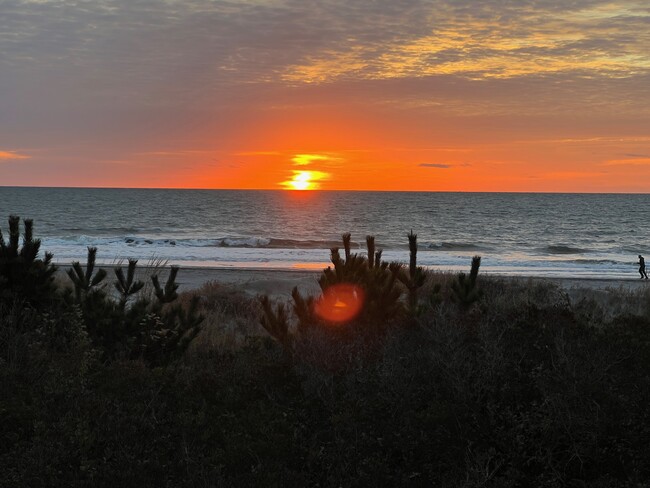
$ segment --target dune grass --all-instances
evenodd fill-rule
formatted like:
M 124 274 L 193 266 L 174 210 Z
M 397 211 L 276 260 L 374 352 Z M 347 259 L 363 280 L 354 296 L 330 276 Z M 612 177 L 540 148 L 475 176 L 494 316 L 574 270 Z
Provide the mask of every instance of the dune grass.
M 650 324 L 646 310 L 638 311 L 639 303 L 649 303 L 649 293 L 608 292 L 607 300 L 570 297 L 555 285 L 535 281 L 482 279 L 483 298 L 466 312 L 443 294 L 431 303 L 425 302 L 417 319 L 397 322 L 382 336 L 333 337 L 319 331 L 303 336 L 291 361 L 259 325 L 259 303 L 253 298 L 212 282 L 198 291 L 205 326 L 180 362 L 165 368 L 153 368 L 140 360 L 101 361 L 77 317 L 38 312 L 15 303 L 0 313 L 0 410 L 4 414 L 0 435 L 1 486 L 389 486 L 644 486 L 650 479 L 650 379 Z M 454 275 L 432 274 L 421 296 L 438 281 L 444 291 Z M 618 304 L 620 313 L 612 317 L 608 312 L 610 299 Z

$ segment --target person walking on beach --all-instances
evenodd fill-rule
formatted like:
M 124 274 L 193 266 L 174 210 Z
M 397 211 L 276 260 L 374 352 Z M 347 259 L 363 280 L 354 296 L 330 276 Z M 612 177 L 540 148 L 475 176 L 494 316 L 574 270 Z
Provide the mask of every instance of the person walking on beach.
M 648 276 L 645 269 L 645 261 L 642 255 L 639 255 L 639 263 L 638 263 L 640 267 L 639 270 L 641 277 L 640 279 L 644 279 L 648 280 Z

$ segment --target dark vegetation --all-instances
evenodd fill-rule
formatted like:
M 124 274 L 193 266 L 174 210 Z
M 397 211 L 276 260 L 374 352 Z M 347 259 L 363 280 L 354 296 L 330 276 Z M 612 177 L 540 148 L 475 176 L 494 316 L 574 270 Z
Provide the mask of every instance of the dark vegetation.
M 367 238 L 367 255 L 350 253 L 350 235 L 344 236 L 344 256 L 332 249 L 332 265 L 319 277 L 322 290 L 339 283 L 355 283 L 367 297 L 355 320 L 334 326 L 313 312 L 317 299 L 303 296 L 295 289 L 291 306 L 273 303 L 268 297 L 255 300 L 213 283 L 191 294 L 177 294 L 175 267 L 162 287 L 157 276 L 150 284 L 136 280 L 136 261 L 115 273 L 114 290 L 107 285 L 108 276 L 94 265 L 96 250 L 90 249 L 86 265 L 73 264 L 66 284 L 55 281 L 51 255 L 39 260 L 39 241 L 32 237 L 32 224 L 26 220 L 21 244 L 17 218 L 10 218 L 8 241 L 0 239 L 0 487 L 31 486 L 484 486 L 505 487 L 550 486 L 640 487 L 650 483 L 650 295 L 610 291 L 615 308 L 594 294 L 573 298 L 555 286 L 544 282 L 489 279 L 479 276 L 480 259 L 474 258 L 469 275 L 425 273 L 417 264 L 417 237 L 409 236 L 411 259 L 408 266 L 383 262 L 372 238 Z

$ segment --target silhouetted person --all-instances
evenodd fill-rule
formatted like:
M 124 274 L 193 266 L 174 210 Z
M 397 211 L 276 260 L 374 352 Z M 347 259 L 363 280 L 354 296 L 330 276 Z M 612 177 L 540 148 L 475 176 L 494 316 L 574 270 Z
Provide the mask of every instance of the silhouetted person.
M 641 279 L 648 279 L 648 276 L 645 269 L 645 261 L 642 255 L 639 255 L 639 267 L 640 265 L 639 272 L 641 276 L 640 280 Z

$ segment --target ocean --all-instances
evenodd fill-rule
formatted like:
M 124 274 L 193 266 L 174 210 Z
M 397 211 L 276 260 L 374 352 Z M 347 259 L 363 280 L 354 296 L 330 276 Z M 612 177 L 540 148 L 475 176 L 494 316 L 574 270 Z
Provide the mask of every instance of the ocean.
M 374 235 L 385 260 L 408 262 L 408 234 L 412 229 L 418 236 L 418 263 L 434 270 L 468 270 L 473 255 L 482 256 L 481 273 L 524 276 L 613 278 L 637 278 L 637 254 L 650 255 L 650 194 L 560 194 L 307 191 L 309 192 L 205 190 L 45 188 L 0 187 L 0 227 L 7 236 L 7 217 L 11 214 L 34 220 L 35 236 L 42 239 L 42 250 L 53 252 L 55 261 L 64 266 L 75 260 L 85 261 L 87 246 L 97 246 L 100 263 L 112 264 L 134 257 L 143 265 L 160 259 L 185 267 L 257 268 L 269 269 L 320 269 L 328 264 L 330 247 L 340 246 L 340 235 L 350 231 L 357 253 L 365 250 L 365 235 Z

